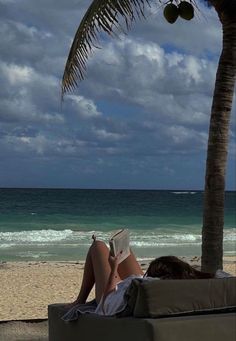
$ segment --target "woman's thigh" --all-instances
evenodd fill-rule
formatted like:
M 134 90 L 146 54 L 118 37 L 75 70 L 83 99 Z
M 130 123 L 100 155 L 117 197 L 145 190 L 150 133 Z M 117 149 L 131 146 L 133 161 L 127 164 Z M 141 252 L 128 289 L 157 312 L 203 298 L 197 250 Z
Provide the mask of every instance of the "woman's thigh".
M 91 249 L 91 254 L 93 266 L 95 281 L 95 291 L 96 299 L 97 303 L 99 303 L 107 285 L 111 270 L 109 262 L 109 250 L 105 243 L 101 241 L 96 241 L 92 244 Z M 116 281 L 118 282 L 121 280 L 119 276 Z
M 118 268 L 118 272 L 121 279 L 124 279 L 130 276 L 131 275 L 143 275 L 143 272 L 135 256 L 132 251 L 132 250 L 129 251 L 131 252 L 129 256 L 121 263 L 120 264 Z

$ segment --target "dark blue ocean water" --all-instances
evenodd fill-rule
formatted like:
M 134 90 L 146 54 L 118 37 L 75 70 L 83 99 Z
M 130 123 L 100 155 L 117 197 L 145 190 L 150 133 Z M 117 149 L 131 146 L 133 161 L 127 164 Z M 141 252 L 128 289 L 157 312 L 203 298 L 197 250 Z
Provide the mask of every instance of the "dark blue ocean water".
M 202 217 L 203 191 L 113 190 L 30 189 L 0 189 L 0 260 L 30 260 L 34 259 L 47 260 L 69 260 L 84 259 L 87 249 L 91 242 L 91 236 L 95 232 L 100 239 L 106 241 L 115 230 L 125 227 L 130 229 L 131 244 L 139 258 L 149 258 L 164 254 L 187 255 L 200 255 Z M 236 216 L 235 212 L 236 202 L 236 192 L 226 192 L 225 215 L 225 225 L 224 244 L 225 254 L 236 254 Z

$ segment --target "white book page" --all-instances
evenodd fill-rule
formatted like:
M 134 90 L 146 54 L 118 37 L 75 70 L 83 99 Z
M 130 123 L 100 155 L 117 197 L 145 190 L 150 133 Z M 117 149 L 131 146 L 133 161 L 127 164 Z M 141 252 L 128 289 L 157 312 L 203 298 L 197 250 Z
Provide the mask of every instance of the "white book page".
M 119 253 L 120 255 L 119 260 L 119 264 L 124 260 L 130 255 L 129 238 L 129 233 L 127 229 L 124 229 L 113 235 L 109 241 L 110 246 L 111 250 L 111 254 L 116 257 Z

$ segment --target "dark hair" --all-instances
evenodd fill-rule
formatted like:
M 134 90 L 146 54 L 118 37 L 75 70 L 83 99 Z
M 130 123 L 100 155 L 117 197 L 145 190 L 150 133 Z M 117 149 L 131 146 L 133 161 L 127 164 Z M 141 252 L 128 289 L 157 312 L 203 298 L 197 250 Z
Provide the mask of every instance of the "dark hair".
M 162 279 L 196 279 L 213 278 L 214 274 L 210 273 L 206 273 L 198 270 L 193 267 L 187 263 L 178 258 L 174 256 L 165 256 L 154 259 L 150 264 L 145 275 L 149 277 L 158 277 Z

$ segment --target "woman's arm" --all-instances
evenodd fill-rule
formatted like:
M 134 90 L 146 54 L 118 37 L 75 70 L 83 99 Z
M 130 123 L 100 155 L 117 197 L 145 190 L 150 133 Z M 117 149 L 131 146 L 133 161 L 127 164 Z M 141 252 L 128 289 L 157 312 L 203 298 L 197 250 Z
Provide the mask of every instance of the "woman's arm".
M 104 292 L 104 297 L 108 295 L 111 291 L 115 290 L 117 283 L 120 278 L 118 272 L 118 259 L 115 257 L 110 256 L 109 259 L 109 261 L 111 265 L 111 271 L 108 280 L 106 288 Z M 110 261 L 112 257 L 115 260 Z
M 109 254 L 109 261 L 111 269 L 111 271 L 108 280 L 107 285 L 104 292 L 102 300 L 102 305 L 104 305 L 105 297 L 106 299 L 107 295 L 116 289 L 117 282 L 120 281 L 120 277 L 118 273 L 119 259 L 120 255 L 118 255 L 115 257 L 111 256 L 111 254 Z

